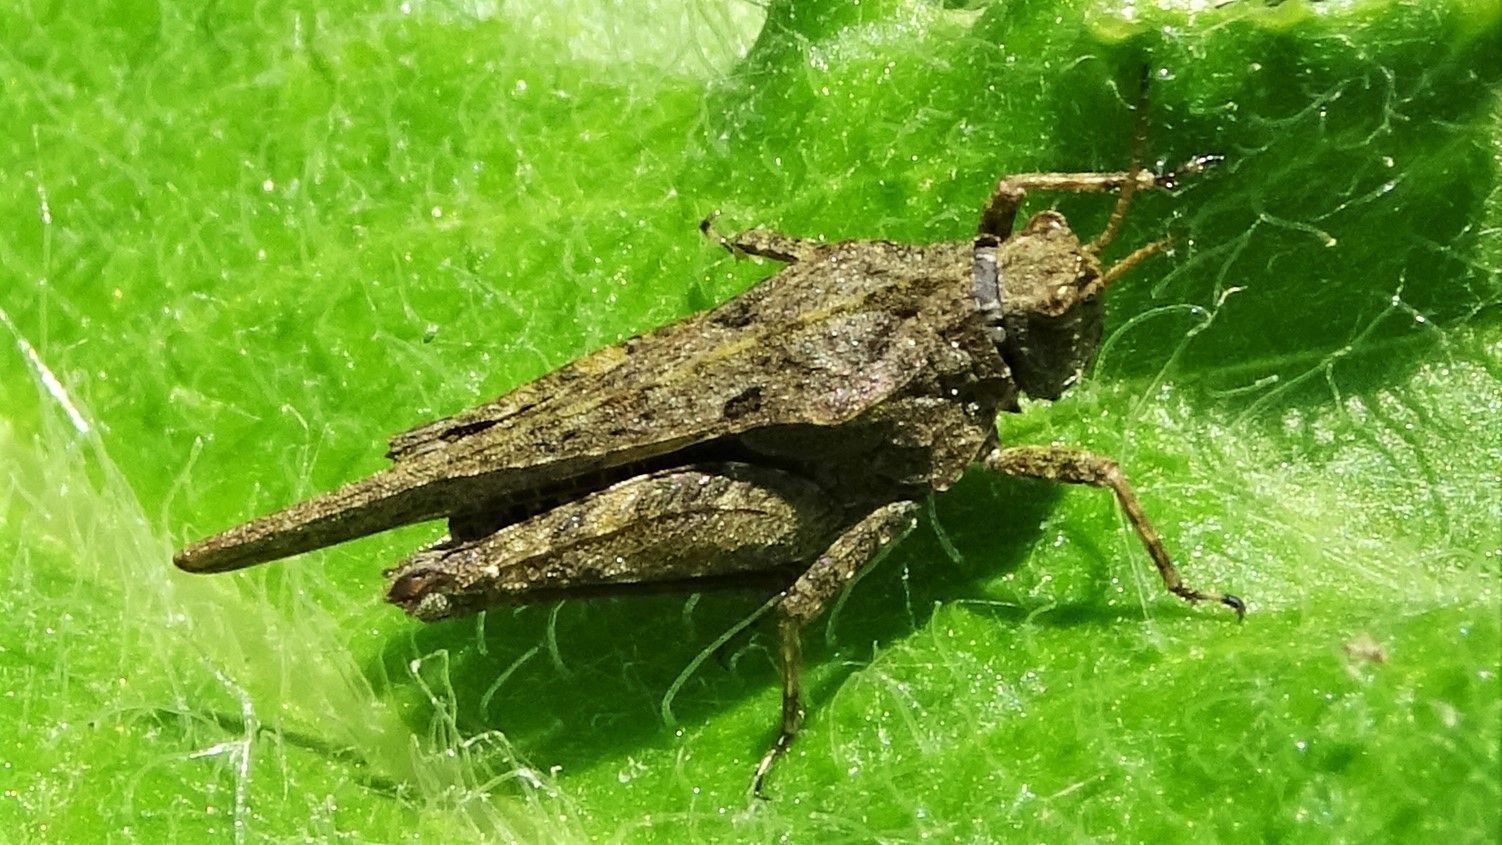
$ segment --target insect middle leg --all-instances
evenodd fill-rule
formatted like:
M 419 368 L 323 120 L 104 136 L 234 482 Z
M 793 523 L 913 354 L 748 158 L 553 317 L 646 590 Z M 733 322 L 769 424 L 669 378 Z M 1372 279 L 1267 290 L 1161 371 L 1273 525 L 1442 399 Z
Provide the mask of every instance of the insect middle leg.
M 1212 600 L 1232 608 L 1240 619 L 1245 613 L 1244 601 L 1230 594 L 1205 592 L 1186 586 L 1163 545 L 1160 536 L 1147 517 L 1118 464 L 1110 458 L 1083 450 L 1051 446 L 1021 446 L 994 450 L 982 461 L 988 469 L 1014 475 L 1111 489 L 1129 521 L 1153 560 L 1167 589 L 1175 595 L 1192 602 Z
M 1071 191 L 1103 191 L 1121 189 L 1104 231 L 1085 248 L 1091 252 L 1099 252 L 1111 241 L 1125 216 L 1136 188 L 1171 187 L 1174 176 L 1160 177 L 1142 170 L 1142 161 L 1146 140 L 1147 94 L 1150 77 L 1148 66 L 1141 67 L 1141 75 L 1130 169 L 1124 172 L 1106 173 L 1029 173 L 1004 176 L 998 181 L 982 214 L 978 234 L 995 236 L 1004 240 L 1011 234 L 1018 209 L 1028 190 Z
M 839 594 L 860 569 L 872 560 L 881 548 L 911 530 L 918 504 L 901 500 L 879 508 L 845 531 L 783 595 L 775 608 L 779 638 L 778 660 L 783 686 L 781 720 L 778 736 L 759 762 L 752 781 L 752 794 L 762 798 L 764 781 L 773 764 L 790 746 L 800 727 L 803 713 L 800 701 L 801 683 L 801 630 L 809 621 L 818 616 L 827 602 Z
M 1056 191 L 1077 192 L 1117 190 L 1129 184 L 1136 188 L 1170 187 L 1174 182 L 1172 175 L 1161 175 L 1148 171 L 1135 169 L 1130 171 L 1071 173 L 1028 173 L 1003 176 L 996 184 L 981 216 L 977 233 L 994 235 L 1004 240 L 1010 235 L 1014 227 L 1017 212 L 1028 191 Z
M 1109 172 L 1054 173 L 1028 173 L 1003 176 L 996 184 L 981 215 L 977 234 L 996 236 L 1004 241 L 1012 233 L 1017 212 L 1028 191 L 1101 192 L 1122 189 L 1122 197 L 1114 210 L 1106 231 L 1091 245 L 1093 252 L 1104 248 L 1125 214 L 1131 190 L 1176 187 L 1183 176 L 1198 173 L 1220 161 L 1220 156 L 1205 155 L 1192 158 L 1176 171 L 1158 174 L 1134 165 L 1132 170 Z

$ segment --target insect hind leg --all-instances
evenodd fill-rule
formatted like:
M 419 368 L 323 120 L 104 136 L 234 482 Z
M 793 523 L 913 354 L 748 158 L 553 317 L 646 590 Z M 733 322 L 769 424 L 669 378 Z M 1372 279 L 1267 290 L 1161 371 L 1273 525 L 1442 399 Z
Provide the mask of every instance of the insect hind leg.
M 759 762 L 754 774 L 751 789 L 753 795 L 764 799 L 763 784 L 772 766 L 790 747 L 801 725 L 803 714 L 801 703 L 801 629 L 821 612 L 826 603 L 839 594 L 859 571 L 877 557 L 882 547 L 906 534 L 913 527 L 918 504 L 910 501 L 899 501 L 881 507 L 848 528 L 784 594 L 776 606 L 779 638 L 778 662 L 783 684 L 782 709 L 778 736 Z
M 826 244 L 821 240 L 790 235 L 763 228 L 753 228 L 728 236 L 720 232 L 714 225 L 719 212 L 715 212 L 705 218 L 700 224 L 700 229 L 703 234 L 715 241 L 732 254 L 737 256 L 752 255 L 790 263 L 807 259 L 819 248 Z
M 451 538 L 420 550 L 389 571 L 388 600 L 426 622 L 500 606 L 590 596 L 756 585 L 771 591 L 785 587 L 798 574 L 789 564 L 808 559 L 826 546 L 848 519 L 825 490 L 792 473 L 740 463 L 727 462 L 688 465 L 633 477 L 480 536 L 464 536 L 485 527 L 483 521 L 454 520 Z

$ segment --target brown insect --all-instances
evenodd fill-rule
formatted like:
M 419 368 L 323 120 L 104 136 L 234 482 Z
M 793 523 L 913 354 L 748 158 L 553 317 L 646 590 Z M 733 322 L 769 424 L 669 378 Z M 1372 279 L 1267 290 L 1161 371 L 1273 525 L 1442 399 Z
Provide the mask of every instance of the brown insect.
M 1172 593 L 1190 601 L 1213 600 L 1244 613 L 1240 599 L 1186 587 L 1115 461 L 1097 454 L 1055 446 L 1001 446 L 996 415 L 1018 410 L 1018 394 L 1053 400 L 1075 382 L 1100 344 L 1103 293 L 1135 264 L 1169 245 L 1156 240 L 1105 268 L 1098 257 L 1117 232 L 1137 189 L 1172 187 L 1177 176 L 1147 172 L 1136 154 L 1130 171 L 1107 173 L 1028 173 L 1001 178 L 985 206 L 975 239 L 922 244 L 857 239 L 831 243 L 758 229 L 720 238 L 707 219 L 702 228 L 735 254 L 768 257 L 788 266 L 718 307 L 597 351 L 485 404 L 397 435 L 390 443 L 392 466 L 361 480 L 194 543 L 175 555 L 176 565 L 191 572 L 221 572 L 281 558 L 415 522 L 446 519 L 449 534 L 390 569 L 387 599 L 421 620 L 434 621 L 494 607 L 563 598 L 672 590 L 759 588 L 775 593 L 784 699 L 779 734 L 754 771 L 754 792 L 800 727 L 800 631 L 886 543 L 912 528 L 919 499 L 953 484 L 973 463 L 1013 475 L 1110 488 Z M 1041 211 L 1014 231 L 1015 216 L 1027 191 L 1120 191 L 1104 232 L 1083 244 L 1056 211 Z M 1180 170 L 1198 171 L 1210 160 L 1201 157 Z

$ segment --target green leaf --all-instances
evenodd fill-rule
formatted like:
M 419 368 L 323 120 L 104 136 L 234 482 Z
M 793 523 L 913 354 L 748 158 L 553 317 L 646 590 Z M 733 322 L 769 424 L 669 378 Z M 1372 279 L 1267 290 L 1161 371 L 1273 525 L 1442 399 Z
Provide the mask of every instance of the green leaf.
M 26 840 L 870 840 L 1493 841 L 1502 833 L 1502 623 L 1499 619 L 1502 435 L 1502 7 L 1496 1 L 1188 4 L 742 3 L 262 4 L 22 3 L 0 9 L 0 181 L 0 529 L 6 586 L 0 603 L 0 827 Z M 1170 234 L 1179 248 L 1134 269 L 1110 294 L 1107 339 L 1093 373 L 1063 400 L 998 421 L 1005 442 L 1076 444 L 1119 457 L 1189 582 L 1245 596 L 1248 620 L 1169 597 L 1106 493 L 975 475 L 934 499 L 929 518 L 809 631 L 806 731 L 771 776 L 771 803 L 747 800 L 748 771 L 774 733 L 778 696 L 770 633 L 759 626 L 708 654 L 760 601 L 731 595 L 567 602 L 424 627 L 380 603 L 380 569 L 435 533 L 424 525 L 232 576 L 187 577 L 169 565 L 173 545 L 379 468 L 385 435 L 501 392 L 591 349 L 732 296 L 775 268 L 726 256 L 694 231 L 702 216 L 814 235 L 925 240 L 968 237 L 994 179 L 1005 171 L 1123 169 L 1130 158 L 1138 75 L 1149 67 L 1148 159 L 1165 168 L 1207 152 L 1226 160 L 1172 195 L 1139 196 L 1111 255 Z M 1055 205 L 1086 235 L 1104 226 L 1109 198 L 1033 196 L 1024 213 Z

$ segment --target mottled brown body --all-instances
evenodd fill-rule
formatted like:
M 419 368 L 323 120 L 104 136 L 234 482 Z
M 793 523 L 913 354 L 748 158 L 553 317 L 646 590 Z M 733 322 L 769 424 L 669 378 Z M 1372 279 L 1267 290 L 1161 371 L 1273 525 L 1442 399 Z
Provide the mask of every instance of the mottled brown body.
M 722 241 L 732 251 L 776 258 L 790 266 L 712 310 L 597 351 L 488 403 L 400 434 L 389 445 L 390 469 L 187 546 L 174 560 L 189 572 L 218 572 L 269 561 L 413 522 L 447 519 L 448 535 L 389 570 L 388 600 L 426 621 L 538 600 L 667 589 L 760 588 L 777 593 L 784 699 L 781 733 L 756 770 L 755 790 L 799 726 L 799 631 L 887 543 L 912 527 L 917 499 L 949 486 L 976 462 L 1001 472 L 1112 488 L 1172 591 L 1188 600 L 1213 599 L 1241 610 L 1240 600 L 1185 587 L 1117 466 L 1103 457 L 1056 447 L 1000 447 L 994 423 L 999 412 L 1016 410 L 1020 393 L 1052 400 L 1076 380 L 1100 343 L 1103 290 L 1128 267 L 1166 244 L 1150 243 L 1103 272 L 1096 253 L 1111 239 L 1135 188 L 1168 186 L 1172 178 L 1133 170 L 1125 173 L 1029 174 L 1001 179 L 985 210 L 977 239 L 917 245 L 867 239 L 826 243 L 756 229 Z M 1043 211 L 1013 233 L 1015 212 L 1027 189 L 1119 190 L 1121 195 L 1109 226 L 1093 243 L 1081 244 L 1058 213 Z
M 790 469 L 857 505 L 950 486 L 993 439 L 997 411 L 1015 408 L 1016 389 L 1005 363 L 983 330 L 969 290 L 973 246 L 967 242 L 909 245 L 874 240 L 813 246 L 807 257 L 715 309 L 595 352 L 492 402 L 393 437 L 390 469 L 193 545 L 177 558 L 181 566 L 198 571 L 223 571 L 263 562 L 417 521 L 443 517 L 492 529 L 650 469 L 727 459 Z

